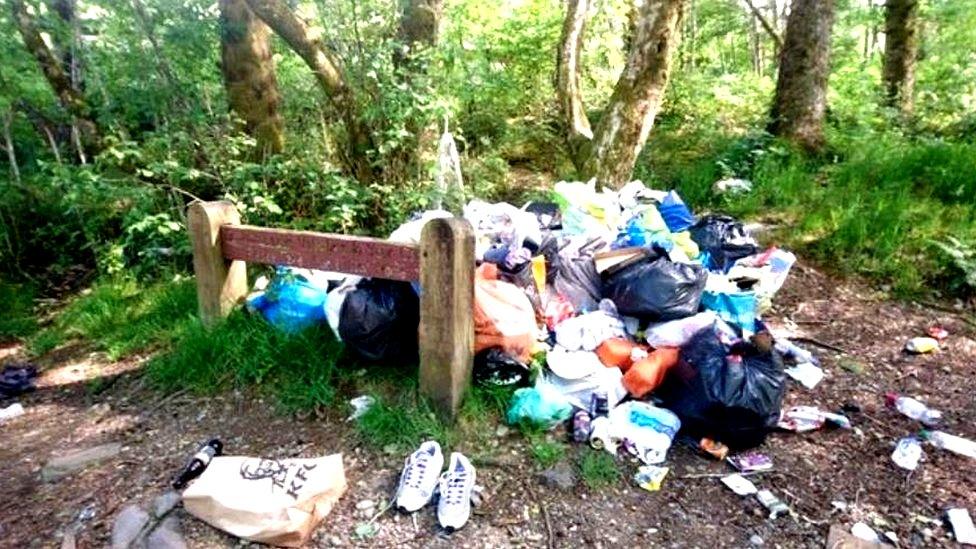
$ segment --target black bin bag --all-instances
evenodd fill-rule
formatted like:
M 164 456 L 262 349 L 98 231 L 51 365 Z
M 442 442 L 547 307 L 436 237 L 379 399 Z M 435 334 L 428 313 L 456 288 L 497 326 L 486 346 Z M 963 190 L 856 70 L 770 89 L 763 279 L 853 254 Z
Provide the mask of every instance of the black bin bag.
M 640 260 L 606 276 L 603 282 L 603 297 L 611 299 L 621 315 L 632 316 L 642 320 L 654 322 L 672 320 L 694 315 L 698 312 L 701 297 L 706 283 L 707 274 L 701 266 L 673 262 L 663 255 L 659 255 Z
M 415 360 L 418 354 L 419 298 L 409 283 L 380 279 L 364 279 L 346 297 L 340 310 L 339 333 L 346 346 L 359 356 L 371 361 L 390 360 L 404 361 Z
M 690 237 L 700 248 L 702 252 L 709 252 L 709 268 L 721 272 L 727 272 L 737 260 L 757 253 L 760 249 L 741 223 L 731 216 L 723 215 L 707 215 L 701 219 L 689 229 Z
M 708 437 L 724 443 L 734 450 L 746 449 L 760 445 L 778 422 L 786 385 L 781 356 L 773 349 L 763 350 L 750 343 L 742 342 L 730 347 L 722 343 L 713 326 L 697 332 L 681 350 L 681 361 L 668 374 L 663 384 L 655 392 L 665 407 L 678 415 L 682 423 L 682 431 L 695 438 Z

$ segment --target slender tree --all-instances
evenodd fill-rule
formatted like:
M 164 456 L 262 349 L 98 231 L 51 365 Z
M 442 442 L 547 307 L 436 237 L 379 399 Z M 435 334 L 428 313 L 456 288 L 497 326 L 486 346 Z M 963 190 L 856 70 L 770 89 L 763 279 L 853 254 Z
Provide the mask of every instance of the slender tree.
M 266 24 L 254 15 L 244 0 L 219 0 L 220 14 L 222 72 L 230 107 L 244 121 L 246 131 L 257 140 L 258 148 L 262 156 L 281 152 L 284 142 L 283 120 L 277 111 L 280 97 L 275 76 L 275 66 L 270 47 L 270 32 Z
M 896 108 L 904 115 L 911 115 L 914 105 L 913 99 L 919 35 L 918 0 L 887 0 L 885 7 L 885 44 L 883 74 L 887 103 Z
M 598 125 L 592 131 L 583 106 L 579 83 L 579 57 L 589 3 L 585 0 L 569 0 L 560 46 L 557 73 L 557 94 L 569 133 L 570 148 L 574 163 L 583 177 L 594 177 L 603 186 L 618 187 L 629 181 L 637 158 L 645 143 L 663 99 L 670 71 L 672 54 L 677 48 L 685 0 L 645 0 L 638 8 L 633 37 L 624 67 Z
M 786 33 L 780 56 L 779 70 L 769 129 L 772 134 L 783 137 L 810 151 L 819 151 L 824 144 L 823 124 L 826 108 L 826 99 L 829 65 L 831 32 L 834 16 L 834 0 L 794 0 L 787 22 Z

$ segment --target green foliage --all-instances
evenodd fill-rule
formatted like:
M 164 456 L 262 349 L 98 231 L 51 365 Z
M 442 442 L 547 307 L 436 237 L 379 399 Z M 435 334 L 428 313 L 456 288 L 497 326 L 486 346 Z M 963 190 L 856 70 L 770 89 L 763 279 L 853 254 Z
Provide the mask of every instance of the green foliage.
M 610 486 L 619 482 L 622 476 L 615 459 L 611 454 L 601 450 L 595 450 L 587 448 L 582 451 L 582 455 L 579 460 L 579 465 L 580 477 L 587 486 L 591 489 L 597 489 Z
M 0 318 L 0 342 L 29 336 L 37 330 L 37 320 L 35 316 L 33 303 L 34 291 L 32 287 L 18 284 L 13 284 L 0 280 L 0 302 L 4 310 Z
M 33 355 L 41 355 L 71 340 L 84 341 L 105 352 L 112 361 L 134 353 L 156 348 L 169 343 L 187 326 L 192 323 L 196 305 L 195 288 L 191 280 L 172 283 L 160 283 L 141 288 L 133 281 L 103 282 L 68 303 L 58 315 L 52 325 L 35 334 L 30 340 L 28 346 Z
M 976 242 L 972 241 L 964 242 L 952 236 L 947 236 L 944 242 L 937 241 L 932 243 L 936 246 L 950 258 L 952 265 L 960 271 L 965 284 L 972 290 L 976 290 Z

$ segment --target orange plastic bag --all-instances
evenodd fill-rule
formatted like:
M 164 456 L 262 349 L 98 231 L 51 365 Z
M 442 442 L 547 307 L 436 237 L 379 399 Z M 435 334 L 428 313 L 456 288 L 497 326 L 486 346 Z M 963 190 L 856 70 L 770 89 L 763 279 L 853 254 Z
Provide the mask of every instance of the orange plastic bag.
M 608 367 L 615 367 L 620 368 L 623 372 L 627 372 L 634 363 L 633 352 L 637 349 L 647 350 L 646 346 L 638 344 L 626 338 L 617 337 L 606 340 L 597 347 L 596 352 L 601 362 Z
M 475 352 L 494 347 L 500 347 L 507 353 L 523 362 L 528 362 L 531 358 L 537 330 L 533 305 L 523 291 L 514 285 L 497 279 L 498 273 L 497 266 L 490 263 L 484 263 L 476 270 L 474 319 L 475 329 Z
M 667 372 L 679 362 L 679 349 L 674 347 L 661 347 L 653 351 L 645 358 L 634 363 L 625 374 L 622 381 L 629 394 L 636 398 L 642 398 L 657 388 L 662 382 Z

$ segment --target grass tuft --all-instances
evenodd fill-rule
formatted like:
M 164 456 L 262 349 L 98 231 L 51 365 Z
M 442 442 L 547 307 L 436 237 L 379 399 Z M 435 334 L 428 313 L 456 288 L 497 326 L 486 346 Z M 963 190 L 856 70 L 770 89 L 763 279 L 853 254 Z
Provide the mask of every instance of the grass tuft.
M 579 461 L 580 477 L 589 488 L 594 489 L 606 487 L 619 482 L 621 478 L 621 473 L 613 456 L 602 450 L 585 449 L 582 456 Z
M 10 340 L 19 339 L 32 335 L 37 329 L 37 322 L 33 308 L 33 289 L 29 286 L 7 283 L 0 280 L 0 301 L 4 310 L 0 318 L 0 342 Z

